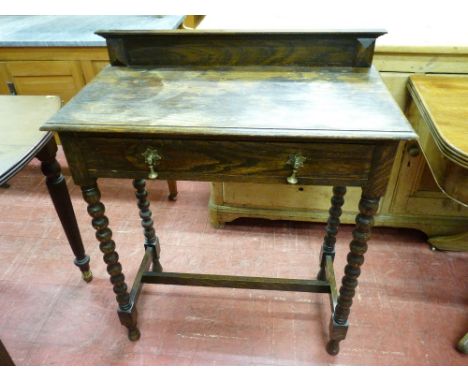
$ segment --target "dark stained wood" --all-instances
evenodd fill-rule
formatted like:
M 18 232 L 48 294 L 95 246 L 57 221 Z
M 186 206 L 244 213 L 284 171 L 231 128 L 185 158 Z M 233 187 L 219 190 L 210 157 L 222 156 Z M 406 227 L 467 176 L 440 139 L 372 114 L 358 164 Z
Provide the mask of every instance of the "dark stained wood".
M 70 246 L 75 256 L 74 264 L 81 269 L 83 281 L 90 282 L 93 276 L 89 266 L 90 258 L 85 252 L 80 232 L 66 183 L 65 179 L 62 174 L 60 165 L 56 159 L 57 146 L 52 136 L 45 146 L 38 152 L 37 157 L 41 162 L 41 169 L 46 178 L 46 184 L 58 216 L 60 220 Z
M 1 340 L 0 341 L 0 366 L 15 366 L 14 362 L 11 357 Z
M 172 201 L 176 201 L 178 193 L 177 189 L 177 185 L 176 181 L 172 180 L 168 180 L 167 183 L 169 188 L 169 192 L 168 199 Z
M 319 280 L 310 280 L 288 279 L 276 278 L 254 277 L 219 275 L 184 273 L 160 272 L 144 272 L 142 278 L 142 282 L 146 283 L 159 284 L 188 285 L 195 286 L 218 287 L 249 289 L 276 290 L 324 293 L 330 293 L 330 287 L 328 282 Z
M 326 279 L 330 286 L 330 303 L 332 314 L 332 316 L 334 312 L 337 304 L 338 298 L 338 292 L 337 290 L 335 274 L 334 273 L 333 260 L 331 256 L 326 256 L 325 267 L 325 271 Z
M 137 316 L 136 309 L 130 298 L 130 295 L 127 290 L 128 289 L 119 259 L 119 255 L 115 250 L 115 243 L 112 239 L 112 232 L 108 226 L 109 222 L 105 214 L 105 207 L 100 201 L 100 192 L 96 183 L 81 187 L 83 196 L 88 205 L 87 211 L 92 218 L 92 224 L 96 231 L 96 238 L 100 243 L 99 247 L 103 255 L 103 260 L 107 265 L 107 269 L 119 307 L 118 312 L 121 323 L 128 328 L 130 340 L 136 340 L 141 336 L 136 325 L 136 318 Z
M 398 145 L 395 141 L 386 145 L 381 145 L 377 146 L 372 155 L 371 172 L 370 172 L 368 181 L 363 188 L 363 192 L 369 197 L 379 198 L 384 195 L 387 187 Z
M 107 67 L 89 84 L 51 119 L 45 125 L 42 129 L 63 132 L 68 131 L 137 134 L 145 133 L 167 138 L 194 137 L 211 137 L 221 139 L 292 140 L 303 142 L 322 138 L 356 140 L 398 140 L 417 139 L 415 134 L 400 109 L 390 95 L 375 68 L 307 68 L 291 70 L 286 68 L 233 68 L 207 70 L 141 67 L 135 68 Z
M 147 272 L 153 263 L 154 251 L 154 247 L 147 247 L 143 258 L 137 273 L 134 280 L 130 294 L 130 299 L 132 302 L 133 306 L 135 306 L 138 300 L 143 284 L 141 280 L 144 272 Z
M 153 228 L 154 223 L 152 219 L 152 213 L 150 209 L 150 203 L 148 199 L 148 193 L 145 187 L 146 183 L 144 179 L 134 179 L 133 184 L 136 190 L 135 194 L 138 200 L 137 204 L 140 211 L 139 215 L 141 219 L 141 224 L 144 230 L 145 242 L 145 248 L 152 247 L 151 252 L 153 256 L 152 260 L 153 262 L 153 270 L 160 272 L 162 271 L 162 267 L 159 261 L 160 251 L 160 246 L 158 237 L 156 235 L 154 227 Z
M 124 138 L 120 135 L 107 135 L 99 134 L 78 135 L 60 134 L 64 147 L 68 147 L 70 138 L 75 151 L 80 151 L 80 156 L 67 156 L 68 162 L 73 161 L 73 169 L 81 168 L 79 176 L 72 172 L 75 182 L 81 183 L 80 179 L 85 173 L 87 178 L 111 177 L 134 178 L 148 178 L 150 170 L 144 159 L 143 153 L 150 147 L 157 150 L 161 158 L 154 167 L 158 174 L 158 179 L 163 179 L 250 182 L 254 175 L 257 182 L 270 183 L 287 183 L 287 178 L 291 175 L 292 169 L 289 159 L 291 155 L 300 154 L 306 158 L 304 165 L 296 172 L 300 184 L 328 184 L 333 183 L 360 186 L 367 182 L 375 144 L 363 142 L 354 144 L 343 141 L 332 142 L 298 143 L 231 141 L 151 139 L 149 135 L 141 136 L 137 138 Z
M 342 213 L 342 207 L 344 203 L 344 196 L 346 192 L 346 187 L 340 186 L 335 186 L 333 189 L 333 195 L 331 199 L 331 207 L 329 210 L 329 216 L 325 230 L 326 234 L 321 248 L 320 259 L 320 270 L 317 277 L 320 280 L 326 280 L 326 271 L 327 256 L 329 256 L 333 262 L 335 255 L 335 251 L 336 235 L 337 235 L 340 222 L 340 217 Z
M 260 32 L 212 31 L 194 31 L 178 30 L 176 31 L 97 31 L 96 33 L 106 39 L 111 63 L 116 66 L 241 66 L 258 65 L 267 66 L 271 65 L 294 66 L 346 66 L 367 67 L 371 66 L 376 38 L 386 33 L 385 31 L 313 32 Z
M 129 338 L 139 339 L 135 305 L 143 283 L 159 283 L 185 285 L 290 290 L 330 293 L 333 314 L 330 323 L 330 340 L 326 348 L 330 354 L 337 354 L 348 329 L 348 318 L 374 215 L 387 184 L 397 145 L 402 140 L 416 139 L 415 134 L 386 89 L 379 75 L 371 65 L 374 42 L 380 32 L 261 33 L 135 32 L 104 32 L 114 66 L 105 69 L 52 119 L 42 129 L 59 132 L 74 181 L 82 187 L 105 259 L 119 304 L 119 316 L 122 324 L 129 328 Z M 277 183 L 324 184 L 335 186 L 321 263 L 326 280 L 300 280 L 159 272 L 148 272 L 150 258 L 158 255 L 153 244 L 155 236 L 144 184 L 144 178 L 174 180 L 227 181 Z M 134 178 L 146 240 L 146 252 L 130 294 L 127 289 L 95 181 L 99 177 Z M 341 288 L 338 296 L 333 267 L 334 246 L 345 188 L 353 185 L 362 186 L 363 192 Z
M 379 199 L 368 196 L 363 192 L 359 205 L 359 213 L 356 218 L 356 227 L 353 232 L 353 239 L 350 244 L 350 251 L 347 257 L 347 264 L 345 268 L 345 274 L 342 280 L 342 285 L 339 291 L 339 295 L 335 309 L 331 321 L 330 340 L 327 345 L 327 350 L 330 354 L 334 355 L 339 352 L 339 342 L 345 338 L 348 325 L 348 319 L 356 288 L 358 284 L 358 278 L 361 272 L 360 268 L 364 262 L 364 255 L 367 250 L 367 241 L 369 240 L 373 223 L 373 217 L 378 209 Z

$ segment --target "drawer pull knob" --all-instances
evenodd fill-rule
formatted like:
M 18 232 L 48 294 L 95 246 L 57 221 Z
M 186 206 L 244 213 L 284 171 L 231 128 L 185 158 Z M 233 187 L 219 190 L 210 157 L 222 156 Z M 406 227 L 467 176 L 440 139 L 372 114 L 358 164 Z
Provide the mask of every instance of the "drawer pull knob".
M 413 144 L 408 147 L 408 154 L 413 157 L 417 157 L 420 153 L 420 150 L 418 145 L 417 144 Z
M 293 170 L 291 175 L 287 178 L 287 182 L 290 184 L 294 185 L 298 183 L 298 180 L 296 176 L 297 174 L 298 169 L 303 166 L 307 158 L 299 154 L 294 154 L 289 156 L 289 158 L 287 162 L 288 165 L 291 165 Z
M 151 147 L 148 147 L 142 154 L 145 160 L 145 162 L 148 166 L 149 170 L 148 178 L 151 179 L 155 179 L 158 177 L 158 173 L 155 171 L 154 167 L 157 163 L 162 158 L 159 154 L 157 150 Z

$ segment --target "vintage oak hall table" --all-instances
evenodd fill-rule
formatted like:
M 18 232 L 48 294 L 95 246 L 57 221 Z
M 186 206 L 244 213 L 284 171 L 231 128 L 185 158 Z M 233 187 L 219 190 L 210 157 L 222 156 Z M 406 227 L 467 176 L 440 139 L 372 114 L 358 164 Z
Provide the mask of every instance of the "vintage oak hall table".
M 118 313 L 121 323 L 128 328 L 130 340 L 139 339 L 136 305 L 143 283 L 202 286 L 330 293 L 332 313 L 327 351 L 336 355 L 348 329 L 348 318 L 375 213 L 386 187 L 397 146 L 401 140 L 416 139 L 416 135 L 387 90 L 372 63 L 375 41 L 384 31 L 257 32 L 179 31 L 100 31 L 96 33 L 106 38 L 111 64 L 51 119 L 42 128 L 59 134 L 75 183 L 81 187 L 118 303 Z M 160 245 L 154 229 L 144 179 L 156 179 L 333 185 L 330 213 L 321 254 L 321 263 L 317 280 L 308 280 L 163 272 L 160 262 Z M 132 178 L 145 237 L 145 254 L 132 288 L 128 291 L 97 184 L 99 177 Z M 341 288 L 337 290 L 333 268 L 336 237 L 346 186 L 362 186 L 362 194 Z

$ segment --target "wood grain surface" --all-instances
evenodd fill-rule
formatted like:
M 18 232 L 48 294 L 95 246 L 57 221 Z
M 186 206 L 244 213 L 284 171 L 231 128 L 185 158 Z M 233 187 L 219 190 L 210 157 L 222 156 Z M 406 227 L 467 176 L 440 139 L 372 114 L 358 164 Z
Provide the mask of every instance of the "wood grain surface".
M 266 66 L 275 65 L 298 66 L 334 66 L 367 67 L 371 65 L 376 38 L 386 31 L 299 31 L 277 32 L 219 31 L 178 30 L 174 31 L 126 31 L 98 31 L 97 34 L 106 38 L 112 65 L 121 66 L 151 65 L 156 66 L 240 66 L 259 65 Z
M 175 136 L 190 134 L 229 137 L 268 137 L 304 140 L 317 138 L 406 139 L 417 138 L 398 106 L 390 96 L 375 68 L 323 68 L 290 70 L 283 68 L 251 68 L 195 70 L 113 67 L 107 67 L 45 126 L 45 130 L 141 133 Z
M 313 143 L 260 142 L 182 139 L 178 140 L 162 139 L 155 139 L 150 136 L 140 136 L 136 138 L 124 138 L 116 134 L 70 134 L 62 133 L 61 138 L 66 152 L 72 152 L 67 148 L 72 147 L 73 154 L 68 156 L 76 182 L 85 175 L 90 177 L 133 178 L 147 178 L 149 171 L 143 154 L 148 148 L 156 150 L 161 158 L 154 167 L 158 174 L 158 179 L 197 180 L 211 181 L 220 180 L 242 182 L 252 182 L 253 176 L 258 183 L 274 183 L 287 184 L 286 178 L 291 175 L 293 169 L 289 161 L 291 156 L 298 154 L 305 157 L 304 165 L 296 171 L 300 184 L 341 184 L 362 185 L 367 183 L 369 177 L 372 158 L 380 148 L 372 143 L 354 143 L 324 141 Z
M 442 76 L 412 75 L 410 79 L 409 85 L 411 93 L 440 150 L 451 160 L 458 163 L 463 167 L 468 168 L 468 76 Z
M 408 117 L 419 135 L 419 143 L 436 182 L 440 189 L 448 196 L 464 206 L 468 206 L 468 76 L 430 76 L 416 75 L 411 77 L 408 86 L 413 101 L 408 108 Z

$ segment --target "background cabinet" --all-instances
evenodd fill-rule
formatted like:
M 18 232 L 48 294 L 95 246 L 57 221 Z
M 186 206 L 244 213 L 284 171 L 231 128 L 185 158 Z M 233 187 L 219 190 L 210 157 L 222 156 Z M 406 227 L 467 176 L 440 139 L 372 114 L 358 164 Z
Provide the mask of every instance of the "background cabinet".
M 91 47 L 63 48 L 47 47 L 39 48 L 35 47 L 31 48 L 2 47 L 0 51 L 0 94 L 8 94 L 14 89 L 18 95 L 56 95 L 60 97 L 63 103 L 67 102 L 109 62 L 106 47 Z M 7 83 L 12 84 L 13 88 L 8 87 Z
M 62 101 L 66 102 L 70 99 L 83 87 L 85 83 L 79 62 L 73 61 L 32 61 L 17 61 L 3 62 L 4 74 L 5 78 L 14 88 L 17 94 L 26 95 L 38 95 L 51 94 L 60 96 Z
M 429 237 L 455 234 L 468 231 L 468 209 L 446 197 L 437 186 L 428 167 L 423 155 L 418 148 L 417 141 L 400 144 L 388 187 L 375 220 L 375 225 L 382 226 L 414 228 L 425 232 Z M 235 184 L 225 183 L 213 183 L 209 207 L 211 221 L 214 226 L 220 226 L 237 218 L 248 217 L 323 222 L 327 220 L 330 203 L 331 191 L 329 187 L 309 186 Z M 415 73 L 438 74 L 468 74 L 468 46 L 453 46 L 439 44 L 443 34 L 438 34 L 439 43 L 434 47 L 427 45 L 428 37 L 424 36 L 422 45 L 408 45 L 409 38 L 401 39 L 402 45 L 379 45 L 378 39 L 374 59 L 374 63 L 393 97 L 403 111 L 407 113 L 410 97 L 406 87 L 409 76 Z M 230 20 L 207 16 L 197 29 L 211 29 L 274 28 L 280 20 L 258 20 L 251 18 L 247 22 L 243 20 Z M 361 190 L 349 187 L 342 215 L 342 222 L 353 224 Z M 457 243 L 454 247 L 468 249 L 468 243 Z M 448 33 L 446 38 L 452 40 L 455 36 Z M 392 44 L 398 39 L 393 37 Z M 400 37 L 406 34 L 400 32 Z

